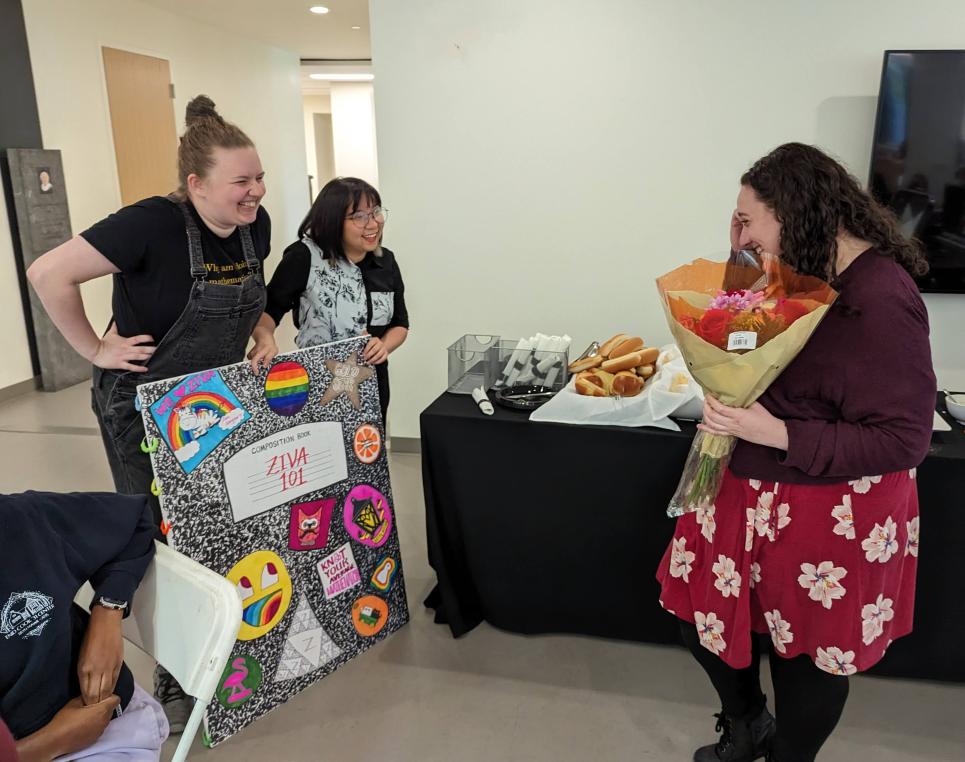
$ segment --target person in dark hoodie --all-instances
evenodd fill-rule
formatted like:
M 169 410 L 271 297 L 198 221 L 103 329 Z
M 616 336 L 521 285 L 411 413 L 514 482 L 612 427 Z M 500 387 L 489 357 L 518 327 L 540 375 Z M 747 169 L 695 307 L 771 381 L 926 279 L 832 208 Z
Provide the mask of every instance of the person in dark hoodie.
M 0 495 L 0 716 L 17 740 L 17 752 L 23 762 L 48 761 L 65 754 L 77 759 L 124 750 L 119 759 L 141 760 L 158 759 L 160 746 L 168 732 L 161 707 L 137 686 L 123 661 L 122 618 L 128 614 L 133 596 L 154 553 L 154 522 L 147 497 L 99 493 L 64 494 L 29 492 L 15 495 Z M 95 592 L 89 615 L 73 603 L 77 591 L 88 579 Z

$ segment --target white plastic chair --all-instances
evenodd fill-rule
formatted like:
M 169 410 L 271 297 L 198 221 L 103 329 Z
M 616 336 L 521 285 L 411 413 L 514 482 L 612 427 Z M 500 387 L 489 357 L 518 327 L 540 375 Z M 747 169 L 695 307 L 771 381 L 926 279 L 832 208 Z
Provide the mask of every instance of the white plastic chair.
M 224 578 L 189 558 L 157 542 L 156 553 L 136 593 L 131 613 L 124 621 L 124 637 L 152 657 L 173 675 L 185 692 L 197 700 L 170 762 L 184 762 L 199 728 L 206 708 L 213 696 L 236 639 L 241 620 L 242 606 L 234 586 Z M 87 607 L 93 595 L 89 585 L 85 585 L 75 598 L 79 605 Z

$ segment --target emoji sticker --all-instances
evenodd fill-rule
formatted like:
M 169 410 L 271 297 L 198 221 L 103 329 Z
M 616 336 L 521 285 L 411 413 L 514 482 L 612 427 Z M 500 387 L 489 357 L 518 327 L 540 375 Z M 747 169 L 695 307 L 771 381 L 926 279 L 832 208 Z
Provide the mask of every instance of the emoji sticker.
M 358 633 L 364 637 L 371 637 L 379 633 L 387 623 L 388 617 L 388 607 L 385 601 L 373 595 L 367 595 L 356 600 L 352 608 L 352 614 L 353 622 Z
M 359 461 L 364 464 L 372 464 L 377 460 L 381 452 L 381 436 L 379 430 L 374 425 L 368 424 L 363 424 L 356 429 L 353 438 L 353 446 L 354 452 Z
M 389 556 L 384 556 L 377 565 L 370 579 L 370 584 L 376 589 L 382 592 L 386 592 L 391 588 L 397 569 L 397 564 L 394 559 Z
M 289 549 L 299 551 L 323 549 L 326 545 L 328 540 L 331 518 L 337 501 L 334 497 L 319 500 L 294 504 L 290 507 Z
M 230 709 L 240 706 L 248 701 L 262 684 L 262 667 L 253 657 L 242 655 L 231 657 L 222 675 L 216 693 L 217 700 L 224 707 Z
M 344 504 L 343 517 L 346 530 L 353 539 L 368 547 L 381 547 L 388 540 L 392 527 L 392 512 L 387 498 L 371 485 L 362 484 L 355 487 L 349 492 Z
M 266 550 L 259 550 L 248 555 L 235 564 L 226 576 L 235 586 L 242 600 L 243 612 L 238 638 L 243 641 L 252 640 L 264 635 L 279 623 L 288 609 L 292 595 L 292 583 L 286 568 L 277 554 Z

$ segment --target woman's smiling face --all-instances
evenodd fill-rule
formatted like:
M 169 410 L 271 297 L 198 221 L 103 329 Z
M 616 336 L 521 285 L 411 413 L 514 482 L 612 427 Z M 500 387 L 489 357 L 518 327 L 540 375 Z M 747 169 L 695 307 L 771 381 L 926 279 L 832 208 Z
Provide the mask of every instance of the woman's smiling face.
M 781 226 L 773 211 L 759 199 L 753 189 L 748 186 L 742 186 L 737 199 L 736 215 L 742 226 L 739 241 L 740 248 L 752 250 L 759 254 L 766 252 L 778 256 L 781 252 L 780 244 Z

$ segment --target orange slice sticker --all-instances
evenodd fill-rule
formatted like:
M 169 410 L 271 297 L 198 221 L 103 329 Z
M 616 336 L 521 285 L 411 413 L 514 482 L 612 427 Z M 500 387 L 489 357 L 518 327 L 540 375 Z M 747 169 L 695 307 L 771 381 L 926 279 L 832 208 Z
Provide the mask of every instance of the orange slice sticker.
M 374 426 L 370 424 L 363 424 L 356 429 L 353 439 L 353 446 L 354 452 L 359 461 L 364 464 L 370 464 L 375 462 L 378 458 L 381 452 L 381 435 L 378 429 Z

